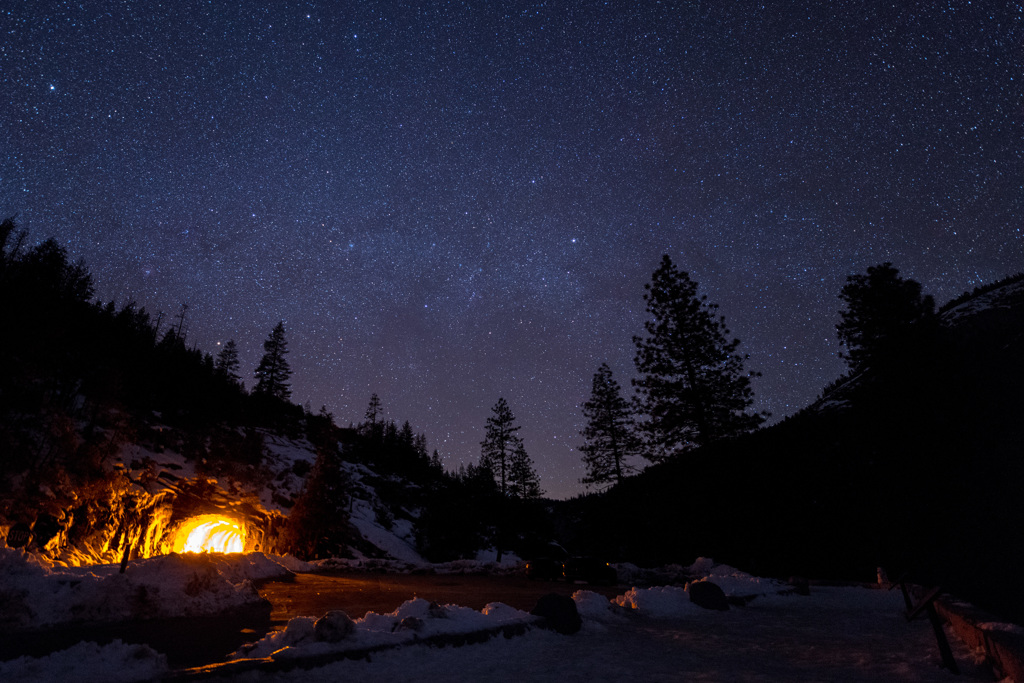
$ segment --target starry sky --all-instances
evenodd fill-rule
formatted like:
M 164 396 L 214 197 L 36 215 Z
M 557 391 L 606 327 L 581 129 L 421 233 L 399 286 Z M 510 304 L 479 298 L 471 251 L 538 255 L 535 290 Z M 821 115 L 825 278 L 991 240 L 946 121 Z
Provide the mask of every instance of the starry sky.
M 0 216 L 14 215 L 36 242 L 52 235 L 95 274 L 98 297 L 173 315 L 188 303 L 188 343 L 213 353 L 229 338 L 238 341 L 244 376 L 251 377 L 267 335 L 280 319 L 286 324 L 294 401 L 330 410 L 340 425 L 361 420 L 371 393 L 379 394 L 386 418 L 411 422 L 450 467 L 476 461 L 490 407 L 505 396 L 550 497 L 580 493 L 579 429 L 593 374 L 606 361 L 627 390 L 644 317 L 643 288 L 665 252 L 717 303 L 755 371 L 756 407 L 780 419 L 809 403 L 844 370 L 835 331 L 845 277 L 889 260 L 942 303 L 964 291 L 1024 269 L 1024 6 L 1019 2 L 426 2 L 8 1 L 0 9 Z

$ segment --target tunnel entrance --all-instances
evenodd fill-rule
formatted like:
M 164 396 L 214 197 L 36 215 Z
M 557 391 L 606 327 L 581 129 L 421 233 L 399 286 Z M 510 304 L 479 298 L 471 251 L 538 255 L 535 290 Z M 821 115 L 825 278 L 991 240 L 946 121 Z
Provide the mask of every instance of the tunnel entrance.
M 243 524 L 231 518 L 214 514 L 207 514 L 189 518 L 176 532 L 173 547 L 174 552 L 195 553 L 215 552 L 220 553 L 241 553 L 245 547 L 245 529 Z

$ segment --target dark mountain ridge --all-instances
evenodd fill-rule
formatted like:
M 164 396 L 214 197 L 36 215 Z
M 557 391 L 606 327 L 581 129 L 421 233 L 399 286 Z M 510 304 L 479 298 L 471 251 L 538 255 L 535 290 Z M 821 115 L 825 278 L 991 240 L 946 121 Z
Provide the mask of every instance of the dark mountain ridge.
M 879 565 L 893 578 L 904 573 L 919 583 L 938 584 L 1018 622 L 1024 620 L 1024 591 L 1017 577 L 1022 559 L 1020 531 L 1024 526 L 1020 489 L 1024 476 L 1021 379 L 1024 375 L 1024 278 L 1017 275 L 943 310 L 936 336 L 927 344 L 879 371 L 866 371 L 838 382 L 816 403 L 775 425 L 735 439 L 719 442 L 648 470 L 606 493 L 566 502 L 558 507 L 571 540 L 640 564 L 674 563 L 703 554 L 763 575 L 872 580 Z M 580 529 L 603 529 L 598 535 Z

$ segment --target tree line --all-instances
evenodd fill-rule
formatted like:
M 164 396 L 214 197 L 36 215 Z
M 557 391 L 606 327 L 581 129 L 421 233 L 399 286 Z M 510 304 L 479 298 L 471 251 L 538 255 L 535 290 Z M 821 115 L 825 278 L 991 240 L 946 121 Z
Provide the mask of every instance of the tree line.
M 717 306 L 698 292 L 698 284 L 665 254 L 644 291 L 647 316 L 642 334 L 634 337 L 636 378 L 631 382 L 635 394 L 627 399 L 606 362 L 594 374 L 590 396 L 581 408 L 586 421 L 580 450 L 586 471 L 582 484 L 603 490 L 637 471 L 639 458 L 657 464 L 702 446 L 756 429 L 769 415 L 750 411 L 754 396 L 750 381 L 760 374 L 744 370 L 748 356 L 737 351 L 741 340 L 733 338 Z M 169 396 L 194 396 L 196 388 L 206 386 L 211 405 L 235 405 L 247 395 L 258 405 L 291 405 L 291 374 L 284 321 L 279 321 L 263 343 L 263 354 L 254 373 L 251 393 L 242 383 L 237 343 L 230 338 L 214 357 L 186 346 L 185 305 L 167 330 L 162 333 L 163 314 L 152 317 L 132 302 L 120 307 L 89 303 L 95 288 L 84 262 L 70 263 L 65 250 L 53 238 L 27 250 L 26 237 L 9 218 L 0 225 L 0 284 L 4 291 L 4 319 L 28 321 L 27 327 L 61 340 L 68 332 L 54 321 L 73 322 L 90 306 L 104 325 L 135 341 L 120 369 L 103 378 L 82 371 L 93 392 L 115 391 L 123 401 L 137 402 L 141 394 Z M 836 330 L 852 372 L 897 361 L 902 355 L 925 344 L 937 321 L 932 297 L 922 295 L 919 283 L 899 277 L 898 270 L 888 262 L 849 277 L 839 297 L 846 304 Z M 493 479 L 500 495 L 523 500 L 538 499 L 544 492 L 509 405 L 500 397 L 485 424 L 478 468 Z M 386 425 L 375 423 L 380 401 L 374 394 L 364 424 L 376 436 Z M 74 394 L 74 386 L 61 386 L 48 393 L 66 398 Z M 36 361 L 32 348 L 17 347 L 14 355 Z M 141 376 L 155 381 L 149 389 L 137 385 Z M 111 333 L 95 335 L 97 349 Z M 100 327 L 94 320 L 82 326 Z M 135 372 L 148 363 L 147 372 Z

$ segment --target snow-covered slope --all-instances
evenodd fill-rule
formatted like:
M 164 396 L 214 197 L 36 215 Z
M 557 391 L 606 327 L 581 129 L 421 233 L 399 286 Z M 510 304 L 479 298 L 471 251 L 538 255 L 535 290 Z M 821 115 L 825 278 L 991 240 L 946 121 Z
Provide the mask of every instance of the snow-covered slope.
M 944 326 L 951 327 L 957 327 L 968 323 L 978 315 L 998 315 L 1002 312 L 1015 316 L 1019 319 L 1024 308 L 1024 278 L 972 297 L 962 303 L 942 312 L 941 319 Z

